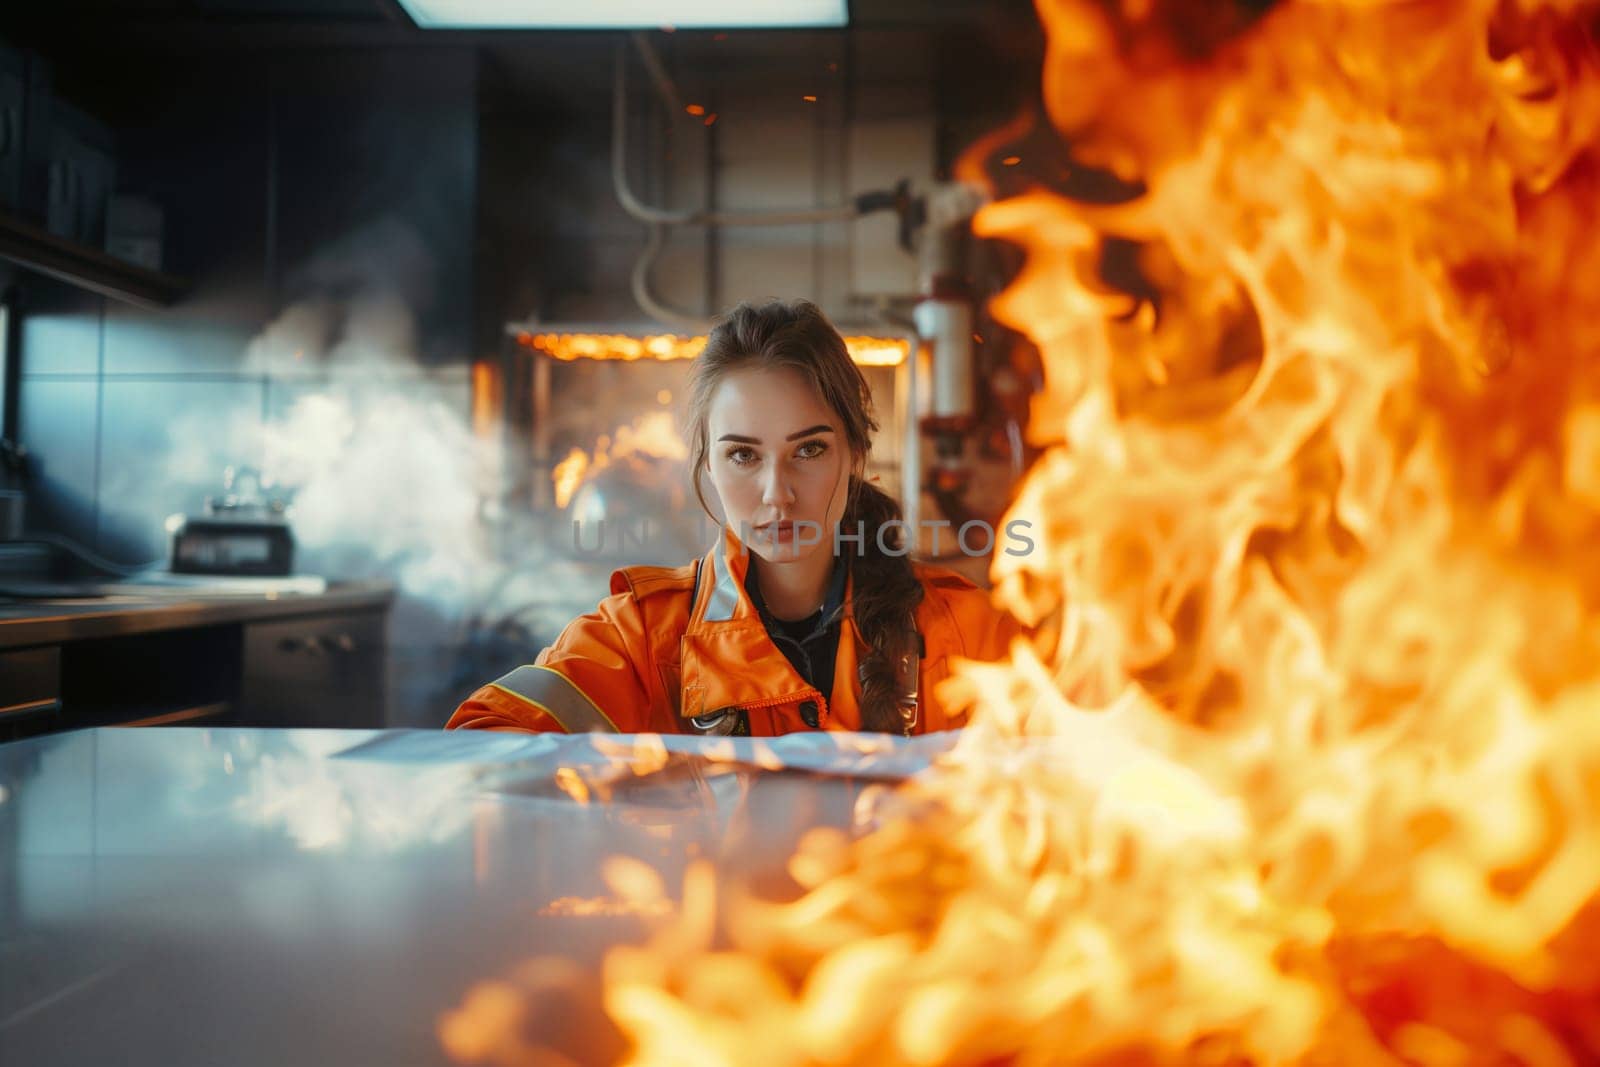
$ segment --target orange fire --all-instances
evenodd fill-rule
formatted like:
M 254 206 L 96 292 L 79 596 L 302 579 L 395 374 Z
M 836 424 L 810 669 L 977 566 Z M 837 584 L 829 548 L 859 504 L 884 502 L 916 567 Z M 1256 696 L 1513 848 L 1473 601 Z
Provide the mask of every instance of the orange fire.
M 645 360 L 663 361 L 690 360 L 699 354 L 706 341 L 706 336 L 686 337 L 671 335 L 636 336 L 626 335 L 533 333 L 525 331 L 517 335 L 518 344 L 555 359 L 568 362 L 587 359 L 628 361 Z M 905 362 L 910 344 L 904 339 L 861 336 L 845 336 L 844 340 L 853 360 L 861 366 L 895 367 Z
M 1074 162 L 1122 191 L 1095 205 L 1040 187 L 985 208 L 975 231 L 1026 248 L 1028 263 L 992 311 L 1038 344 L 1048 375 L 1029 433 L 1045 449 L 1008 516 L 1032 521 L 1040 550 L 995 561 L 998 597 L 1036 631 L 1008 664 L 973 665 L 951 684 L 975 704 L 973 723 L 940 773 L 883 800 L 866 835 L 814 832 L 790 865 L 802 896 L 776 904 L 693 867 L 673 917 L 642 947 L 613 950 L 605 968 L 605 1010 L 632 1042 L 628 1063 L 1582 1064 L 1600 1062 L 1600 502 L 1600 247 L 1588 229 L 1600 207 L 1600 4 L 1575 0 L 1290 0 L 1272 7 L 1193 0 L 1039 0 L 1048 41 L 1043 101 Z
M 570 449 L 568 455 L 555 466 L 552 472 L 552 478 L 556 507 L 565 509 L 591 467 L 590 455 L 582 449 L 574 447 Z
M 597 440 L 593 455 L 575 447 L 553 468 L 552 477 L 556 506 L 564 509 L 585 480 L 610 466 L 613 462 L 634 456 L 666 460 L 682 460 L 687 458 L 687 448 L 668 411 L 657 411 L 648 413 L 617 429 L 614 435 L 603 435 Z
M 471 426 L 474 436 L 481 440 L 491 440 L 498 424 L 497 415 L 502 406 L 504 381 L 496 374 L 494 366 L 485 361 L 475 361 L 471 367 Z

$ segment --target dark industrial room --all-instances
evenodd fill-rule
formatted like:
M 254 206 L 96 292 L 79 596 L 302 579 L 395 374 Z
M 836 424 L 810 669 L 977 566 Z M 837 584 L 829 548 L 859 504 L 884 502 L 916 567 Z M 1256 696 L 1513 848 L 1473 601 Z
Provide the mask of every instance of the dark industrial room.
M 1563 1067 L 1600 1063 L 1600 250 L 1600 0 L 106 0 L 57 0 L 0 14 L 0 1065 L 935 1065 Z

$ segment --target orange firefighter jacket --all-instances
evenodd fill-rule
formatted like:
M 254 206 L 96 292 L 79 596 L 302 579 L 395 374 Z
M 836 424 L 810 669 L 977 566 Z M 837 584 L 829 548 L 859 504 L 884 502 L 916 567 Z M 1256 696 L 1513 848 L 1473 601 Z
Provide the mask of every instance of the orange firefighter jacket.
M 618 570 L 611 577 L 611 593 L 594 611 L 575 619 L 535 661 L 476 691 L 459 706 L 445 727 L 533 732 L 726 733 L 734 715 L 742 735 L 772 736 L 811 729 L 856 730 L 861 726 L 859 663 L 868 650 L 854 626 L 850 608 L 851 583 L 847 581 L 831 699 L 804 681 L 771 638 L 744 588 L 749 556 L 731 531 L 702 560 L 677 568 L 638 566 Z M 966 715 L 939 702 L 936 686 L 950 674 L 953 658 L 1004 659 L 1018 627 L 1012 618 L 992 607 L 987 592 L 947 568 L 914 564 L 926 593 L 914 616 L 923 651 L 916 675 L 916 716 L 908 732 L 923 733 L 963 726 Z

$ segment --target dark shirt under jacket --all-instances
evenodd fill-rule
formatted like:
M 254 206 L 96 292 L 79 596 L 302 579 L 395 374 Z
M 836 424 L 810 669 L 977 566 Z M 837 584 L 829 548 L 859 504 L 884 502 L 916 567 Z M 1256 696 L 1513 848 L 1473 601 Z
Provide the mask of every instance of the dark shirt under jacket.
M 801 677 L 831 701 L 845 586 L 848 569 L 844 558 L 836 558 L 822 605 L 819 610 L 802 619 L 786 621 L 777 619 L 767 607 L 760 591 L 754 565 L 750 568 L 746 581 L 746 589 L 769 635 Z M 809 711 L 802 705 L 802 715 L 809 725 L 816 726 L 816 708 Z

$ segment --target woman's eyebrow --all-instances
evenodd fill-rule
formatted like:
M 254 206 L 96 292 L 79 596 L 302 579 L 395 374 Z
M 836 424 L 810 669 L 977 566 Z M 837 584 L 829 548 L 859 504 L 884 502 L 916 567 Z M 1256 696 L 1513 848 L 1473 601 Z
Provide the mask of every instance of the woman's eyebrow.
M 786 439 L 788 441 L 793 441 L 803 437 L 819 433 L 829 432 L 833 432 L 833 427 L 826 424 L 819 424 L 789 435 Z
M 826 424 L 819 424 L 786 436 L 786 441 L 793 441 L 813 434 L 834 432 L 834 428 Z M 762 443 L 761 439 L 757 438 L 734 434 L 725 434 L 718 438 L 718 442 L 732 442 L 756 445 Z

